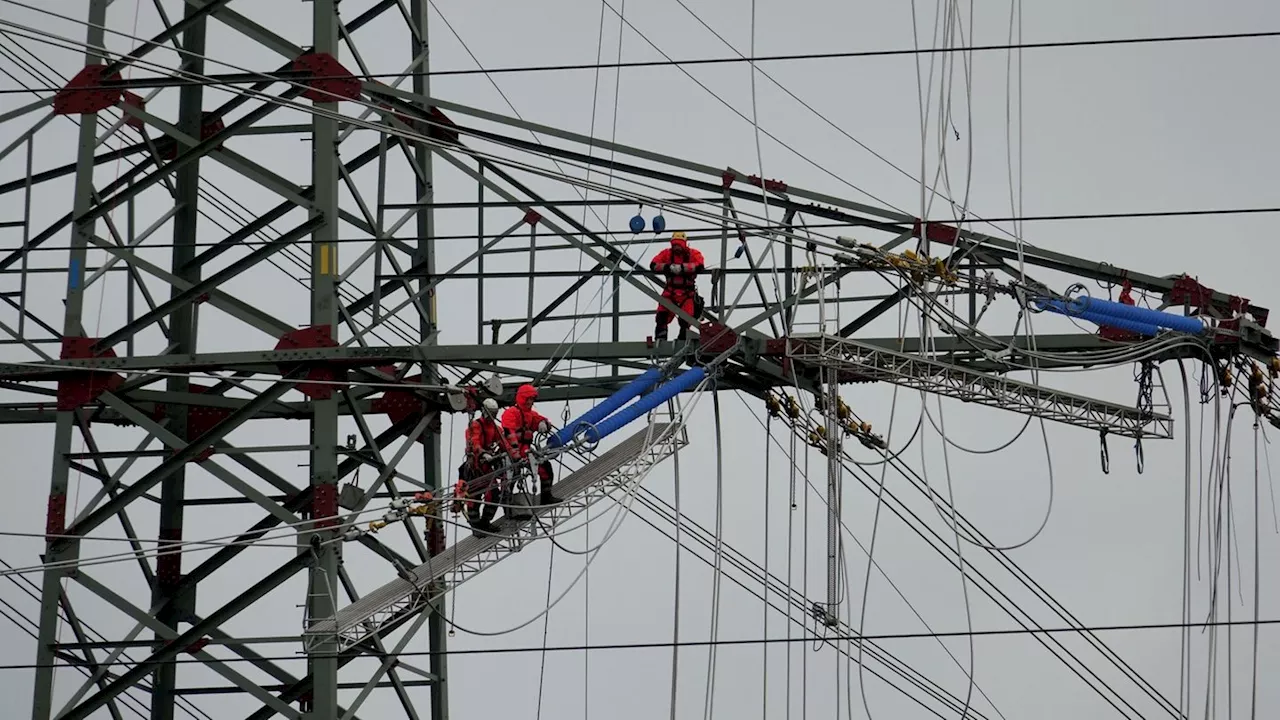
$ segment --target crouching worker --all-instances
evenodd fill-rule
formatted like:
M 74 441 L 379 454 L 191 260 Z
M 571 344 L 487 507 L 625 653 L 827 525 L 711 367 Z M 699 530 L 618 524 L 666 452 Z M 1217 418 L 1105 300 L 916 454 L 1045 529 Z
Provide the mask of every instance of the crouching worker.
M 538 396 L 538 390 L 532 385 L 526 384 L 517 389 L 515 405 L 506 409 L 502 418 L 502 426 L 508 442 L 520 460 L 526 460 L 536 432 L 550 432 L 550 425 L 547 419 L 534 409 L 534 403 Z M 544 461 L 537 466 L 541 505 L 552 505 L 562 501 L 552 493 L 553 471 L 550 461 Z
M 465 508 L 468 521 L 474 530 L 481 532 L 490 532 L 494 531 L 493 521 L 497 512 L 501 487 L 501 476 L 497 474 L 502 467 L 503 457 L 507 452 L 505 440 L 496 420 L 499 408 L 497 402 L 492 398 L 482 401 L 481 415 L 470 423 L 466 431 L 466 450 L 464 462 L 459 469 L 459 478 L 454 495 Z M 477 487 L 470 486 L 479 480 Z

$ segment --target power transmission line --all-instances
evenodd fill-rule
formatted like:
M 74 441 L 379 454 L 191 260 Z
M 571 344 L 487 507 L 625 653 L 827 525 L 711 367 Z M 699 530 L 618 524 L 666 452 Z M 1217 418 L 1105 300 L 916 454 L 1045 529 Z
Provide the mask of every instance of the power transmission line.
M 1280 206 L 1243 208 L 1211 208 L 1182 210 L 1068 214 L 1016 217 L 983 218 L 982 222 L 1045 222 L 1123 219 L 1147 219 L 1181 217 L 1280 214 Z M 481 240 L 516 236 L 510 235 L 465 233 L 433 236 L 433 240 Z M 807 223 L 803 226 L 808 229 L 857 227 L 856 223 L 846 222 Z M 26 249 L 32 253 L 69 250 L 70 245 L 44 245 Z M 374 243 L 375 237 L 340 237 L 330 241 L 336 243 Z M 629 230 L 597 230 L 592 233 L 601 236 L 628 236 L 637 234 Z M 705 232 L 715 231 L 715 227 L 668 227 L 666 231 Z M 535 232 L 537 238 L 550 238 L 578 235 L 574 232 Z M 777 223 L 751 228 L 751 235 L 757 231 L 785 229 L 792 226 Z M 274 241 L 241 240 L 235 246 L 250 247 L 266 245 Z M 155 249 L 173 247 L 173 243 L 147 243 L 142 246 Z M 195 243 L 195 247 L 214 247 L 220 245 L 221 240 L 201 243 Z M 406 241 L 416 239 L 412 237 L 384 238 L 382 242 L 399 240 Z M 955 225 L 951 221 L 930 221 L 930 225 Z M 566 245 L 549 249 L 572 249 L 577 246 Z M 508 254 L 507 250 L 492 251 L 488 254 Z M 644 240 L 637 240 L 635 244 L 644 244 Z M 963 223 L 972 226 L 978 221 Z
M 809 642 L 868 641 L 1031 635 L 1040 634 L 1067 634 L 1089 632 L 1103 632 L 1257 626 L 1280 624 L 1280 619 L 1194 623 L 1177 623 L 1048 628 L 1023 628 L 965 631 L 907 633 L 869 635 L 833 635 L 821 637 L 768 638 L 730 640 L 599 644 L 593 645 L 507 647 L 446 650 L 441 655 L 472 655 L 617 650 L 666 649 L 672 648 L 805 643 Z M 218 663 L 299 660 L 298 655 L 284 655 L 275 657 L 235 658 L 219 658 Z M 0 665 L 0 670 L 24 670 L 66 665 L 60 662 L 49 665 L 31 664 L 12 664 Z M 192 659 L 173 659 L 150 664 L 179 664 L 192 663 L 203 664 L 204 660 Z M 434 654 L 428 651 L 398 652 L 397 657 L 428 656 Z M 137 662 L 116 662 L 112 665 L 137 665 Z M 138 641 L 138 646 L 155 644 L 148 641 Z M 128 643 L 108 643 L 107 645 L 128 645 Z M 311 655 L 312 658 L 323 658 L 325 655 Z M 98 663 L 98 667 L 107 667 L 107 663 Z M 242 643 L 253 642 L 246 638 Z M 67 647 L 77 647 L 74 642 Z M 338 654 L 329 657 L 343 657 Z
M 1280 30 L 1212 34 L 1174 35 L 1101 39 L 925 48 L 914 48 L 736 57 L 573 64 L 516 66 L 482 69 L 478 68 L 401 73 L 355 74 L 355 78 L 369 80 L 387 78 L 548 72 L 607 69 L 779 62 L 980 52 L 1130 45 L 1229 40 L 1258 39 L 1280 37 Z M 353 76 L 312 76 L 304 72 L 283 71 L 271 73 L 239 73 L 216 76 L 200 80 L 145 77 L 101 83 L 103 87 L 141 87 L 253 83 L 275 78 L 302 80 L 346 79 Z M 31 92 L 56 92 L 62 88 L 44 87 L 0 90 L 0 94 Z

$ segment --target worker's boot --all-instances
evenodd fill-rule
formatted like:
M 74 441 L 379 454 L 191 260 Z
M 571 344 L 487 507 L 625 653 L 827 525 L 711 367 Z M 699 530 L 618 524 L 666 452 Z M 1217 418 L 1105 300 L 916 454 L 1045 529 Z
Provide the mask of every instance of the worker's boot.
M 664 325 L 656 325 L 654 335 L 654 339 L 659 342 L 668 340 L 668 326 Z
M 687 340 L 689 325 L 681 324 L 676 338 L 677 342 L 683 342 Z
M 558 504 L 564 501 L 553 494 L 552 489 L 548 487 L 541 490 L 540 497 L 540 504 L 545 506 Z
M 488 519 L 482 518 L 471 523 L 473 535 L 482 536 L 496 533 L 496 528 Z

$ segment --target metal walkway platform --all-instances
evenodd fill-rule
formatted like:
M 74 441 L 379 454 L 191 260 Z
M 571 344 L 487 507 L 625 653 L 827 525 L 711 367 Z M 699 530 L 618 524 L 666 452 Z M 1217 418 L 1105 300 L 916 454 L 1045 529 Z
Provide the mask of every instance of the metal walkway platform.
M 1012 411 L 1061 423 L 1129 437 L 1169 439 L 1173 436 L 1173 421 L 1171 416 L 1090 398 L 974 370 L 918 355 L 899 352 L 841 337 L 823 334 L 793 336 L 788 342 L 787 355 L 797 363 L 836 370 L 844 379 L 886 382 L 983 405 Z
M 556 493 L 565 501 L 557 505 L 533 510 L 536 518 L 517 521 L 504 517 L 496 522 L 497 534 L 480 537 L 472 535 L 458 542 L 439 555 L 409 571 L 409 578 L 398 578 L 338 611 L 335 617 L 314 623 L 304 634 L 308 644 L 336 634 L 339 652 L 380 634 L 384 628 L 397 625 L 405 618 L 421 610 L 439 596 L 454 589 L 480 572 L 519 550 L 536 535 L 545 534 L 544 528 L 557 526 L 614 492 L 638 480 L 652 467 L 668 457 L 688 442 L 683 428 L 673 423 L 655 423 L 626 439 L 555 484 Z

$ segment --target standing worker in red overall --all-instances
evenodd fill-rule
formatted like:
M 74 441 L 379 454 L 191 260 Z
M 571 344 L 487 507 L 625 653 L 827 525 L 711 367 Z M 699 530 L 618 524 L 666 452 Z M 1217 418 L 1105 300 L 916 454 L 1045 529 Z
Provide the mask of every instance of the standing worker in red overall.
M 469 488 L 469 482 L 496 472 L 500 467 L 503 453 L 509 452 L 506 441 L 496 420 L 499 408 L 494 398 L 484 399 L 481 408 L 481 415 L 469 424 L 466 431 L 466 454 L 463 464 L 459 469 L 459 479 L 455 495 L 465 507 L 468 521 L 475 530 L 489 533 L 494 529 L 492 523 L 497 511 L 501 477 L 489 477 L 479 487 Z
M 706 269 L 701 251 L 689 247 L 685 233 L 674 232 L 670 241 L 670 247 L 662 250 L 652 260 L 650 265 L 652 272 L 666 276 L 666 282 L 661 296 L 697 319 L 702 312 L 702 299 L 696 294 L 696 275 Z M 656 312 L 656 326 L 654 338 L 659 341 L 666 340 L 668 336 L 668 327 L 675 314 L 660 304 Z M 686 340 L 689 323 L 680 317 L 678 340 Z
M 526 384 L 517 389 L 515 405 L 506 409 L 502 417 L 502 427 L 505 432 L 509 445 L 514 448 L 519 459 L 526 459 L 536 432 L 550 432 L 550 425 L 548 420 L 534 409 L 533 405 L 538 396 L 538 390 L 532 385 Z M 552 494 L 553 470 L 549 460 L 541 462 L 537 467 L 541 505 L 558 504 L 561 500 Z

